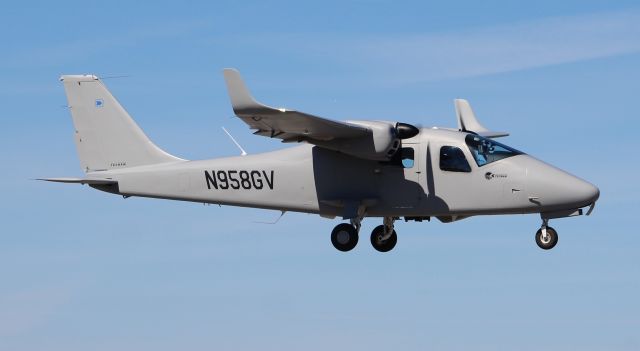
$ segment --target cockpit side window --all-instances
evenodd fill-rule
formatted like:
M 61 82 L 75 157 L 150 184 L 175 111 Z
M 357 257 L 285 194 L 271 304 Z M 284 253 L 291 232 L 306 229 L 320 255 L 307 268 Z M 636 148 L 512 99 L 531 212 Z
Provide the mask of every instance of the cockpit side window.
M 468 134 L 465 139 L 465 141 L 469 148 L 478 166 L 481 167 L 487 164 L 516 155 L 523 154 L 522 152 L 500 143 L 493 140 L 472 134 Z
M 471 172 L 471 168 L 463 152 L 460 148 L 452 146 L 442 146 L 440 150 L 440 169 L 444 171 L 459 172 Z

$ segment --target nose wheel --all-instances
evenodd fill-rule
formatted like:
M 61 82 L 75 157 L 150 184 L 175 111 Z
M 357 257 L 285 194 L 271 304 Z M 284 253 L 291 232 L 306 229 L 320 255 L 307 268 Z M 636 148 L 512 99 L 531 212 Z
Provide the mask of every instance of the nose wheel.
M 535 237 L 537 245 L 542 249 L 549 250 L 556 246 L 558 240 L 558 236 L 556 230 L 548 226 L 545 219 L 542 226 L 537 232 Z
M 359 237 L 358 235 L 358 231 L 354 225 L 349 224 L 345 223 L 341 223 L 336 226 L 333 230 L 331 234 L 331 241 L 334 247 L 338 250 L 344 252 L 350 251 L 357 245 Z

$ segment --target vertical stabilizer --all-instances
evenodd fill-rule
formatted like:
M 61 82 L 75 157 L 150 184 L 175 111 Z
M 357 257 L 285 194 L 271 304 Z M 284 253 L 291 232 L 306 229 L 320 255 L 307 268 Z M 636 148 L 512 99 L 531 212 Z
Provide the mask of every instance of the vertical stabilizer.
M 65 75 L 60 78 L 64 86 L 75 129 L 75 140 L 82 169 L 86 172 L 98 171 L 152 164 L 179 161 L 183 160 L 165 152 L 152 143 L 127 112 L 111 94 L 99 78 L 92 75 Z

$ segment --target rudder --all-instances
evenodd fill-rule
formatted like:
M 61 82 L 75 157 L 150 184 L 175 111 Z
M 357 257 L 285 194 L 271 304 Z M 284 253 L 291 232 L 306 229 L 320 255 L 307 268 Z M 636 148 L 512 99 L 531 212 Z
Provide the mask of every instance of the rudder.
M 91 75 L 65 75 L 60 78 L 64 86 L 75 129 L 75 141 L 82 169 L 86 172 L 90 172 L 160 163 L 179 161 L 183 160 L 167 153 L 155 145 L 151 141 L 109 91 L 98 77 Z

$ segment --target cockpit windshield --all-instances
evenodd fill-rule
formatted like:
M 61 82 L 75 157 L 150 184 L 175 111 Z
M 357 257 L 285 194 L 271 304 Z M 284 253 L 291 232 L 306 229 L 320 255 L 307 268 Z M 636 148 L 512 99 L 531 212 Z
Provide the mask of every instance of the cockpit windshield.
M 468 134 L 465 140 L 478 166 L 480 167 L 490 163 L 516 155 L 523 154 L 522 152 L 488 138 L 486 138 L 473 134 Z

